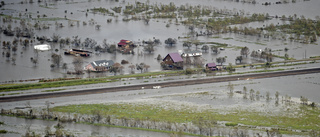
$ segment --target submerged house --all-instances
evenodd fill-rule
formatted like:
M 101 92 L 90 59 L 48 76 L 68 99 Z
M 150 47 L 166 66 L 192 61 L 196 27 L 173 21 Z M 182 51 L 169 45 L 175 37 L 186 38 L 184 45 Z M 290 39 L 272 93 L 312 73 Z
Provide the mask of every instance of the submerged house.
M 218 69 L 215 63 L 207 63 L 206 65 L 206 69 L 212 70 L 213 71 L 218 70 Z
M 183 69 L 183 60 L 180 54 L 178 53 L 169 53 L 163 60 L 163 62 L 161 62 L 161 66 L 165 69 Z
M 45 51 L 46 50 L 50 50 L 51 48 L 51 46 L 47 44 L 43 44 L 39 45 L 35 45 L 34 48 L 36 50 Z
M 181 54 L 182 57 L 188 57 L 186 56 L 193 57 L 202 56 L 202 52 L 197 50 L 193 50 L 195 51 L 188 51 Z
M 121 53 L 128 54 L 133 54 L 133 49 L 135 46 L 132 41 L 126 40 L 120 40 L 120 42 L 118 44 L 118 48 Z
M 94 61 L 85 66 L 85 68 L 83 69 L 95 72 L 100 72 L 107 71 L 113 66 L 114 62 L 111 60 L 97 60 L 99 61 Z

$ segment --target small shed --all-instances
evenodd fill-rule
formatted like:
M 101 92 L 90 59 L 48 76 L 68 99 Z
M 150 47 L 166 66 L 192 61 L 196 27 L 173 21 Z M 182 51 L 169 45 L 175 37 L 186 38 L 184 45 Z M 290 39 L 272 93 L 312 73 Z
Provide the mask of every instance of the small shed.
M 206 65 L 206 69 L 212 70 L 213 71 L 217 70 L 217 67 L 215 63 L 207 63 Z
M 161 64 L 164 68 L 171 69 L 183 69 L 183 60 L 180 54 L 178 53 L 169 53 L 163 60 L 162 64 Z

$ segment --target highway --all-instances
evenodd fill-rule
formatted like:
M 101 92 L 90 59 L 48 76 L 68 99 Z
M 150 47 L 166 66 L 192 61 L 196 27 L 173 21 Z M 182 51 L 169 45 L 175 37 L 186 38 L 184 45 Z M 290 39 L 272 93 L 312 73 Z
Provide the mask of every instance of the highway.
M 250 74 L 237 75 L 225 76 L 217 76 L 208 78 L 196 79 L 182 80 L 153 83 L 140 84 L 134 85 L 130 85 L 113 87 L 109 87 L 94 89 L 87 89 L 70 91 L 60 92 L 56 92 L 36 94 L 29 94 L 17 96 L 0 97 L 0 102 L 9 102 L 29 100 L 52 98 L 70 96 L 84 95 L 91 94 L 98 94 L 112 92 L 116 92 L 134 90 L 151 89 L 155 86 L 161 87 L 161 88 L 181 86 L 200 84 L 214 83 L 223 82 L 236 81 L 240 80 L 257 79 L 268 78 L 285 76 L 296 75 L 301 75 L 305 74 L 318 73 L 320 72 L 320 68 L 310 68 L 306 69 L 292 70 L 273 72 L 269 72 Z

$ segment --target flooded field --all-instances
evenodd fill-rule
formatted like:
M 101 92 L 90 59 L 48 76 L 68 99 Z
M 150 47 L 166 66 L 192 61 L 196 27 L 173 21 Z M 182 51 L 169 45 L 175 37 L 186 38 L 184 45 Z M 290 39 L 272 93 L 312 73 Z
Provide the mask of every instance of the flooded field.
M 234 113 L 234 111 L 242 111 L 257 112 L 272 116 L 290 115 L 294 116 L 299 111 L 301 102 L 300 97 L 303 96 L 309 100 L 307 101 L 319 103 L 320 96 L 318 96 L 319 82 L 319 74 L 309 74 L 305 75 L 289 76 L 284 77 L 248 80 L 242 81 L 226 82 L 211 84 L 204 84 L 188 86 L 156 89 L 149 89 L 130 91 L 81 96 L 55 98 L 24 101 L 1 103 L 0 107 L 5 110 L 11 109 L 17 111 L 13 108 L 24 107 L 28 104 L 35 110 L 40 111 L 46 109 L 46 102 L 50 102 L 50 108 L 58 106 L 89 104 L 127 104 L 139 106 L 143 105 L 160 106 L 170 109 L 187 109 L 183 107 L 186 107 L 196 112 L 201 111 L 215 110 L 222 114 Z M 62 124 L 66 127 L 63 129 L 79 136 L 93 135 L 124 136 L 132 135 L 141 136 L 148 136 L 149 132 L 125 130 L 125 129 L 110 128 L 96 126 L 73 124 L 67 122 Z M 27 125 L 14 125 L 8 124 L 4 125 L 5 129 L 11 128 L 13 129 L 31 126 L 31 131 L 35 131 L 40 134 L 44 134 L 44 127 L 49 126 L 55 131 L 52 126 L 59 122 L 44 122 L 40 120 L 33 122 L 35 120 L 27 120 L 12 118 L 18 121 L 24 120 Z M 221 131 L 221 134 L 228 136 L 228 132 L 233 129 L 224 126 L 220 127 L 223 122 L 222 120 L 219 127 L 213 131 Z M 250 136 L 258 133 L 267 137 L 265 130 L 253 129 L 247 129 Z M 233 88 L 233 93 L 231 96 L 229 89 L 230 83 Z M 244 98 L 244 86 L 247 90 L 247 98 Z M 25 129 L 20 132 L 14 134 L 25 134 Z M 251 90 L 255 91 L 252 99 L 251 97 Z M 276 97 L 277 91 L 279 100 L 277 104 Z M 284 136 L 297 136 L 295 135 L 281 134 Z M 24 111 L 30 110 L 28 109 L 21 109 Z M 109 130 L 113 132 L 104 132 Z M 159 136 L 165 135 L 160 133 Z M 71 116 L 75 115 L 71 112 Z M 106 130 L 99 130 L 102 128 Z
M 186 38 L 182 37 L 190 37 L 190 32 L 189 25 L 184 25 L 180 23 L 176 24 L 171 19 L 151 18 L 147 26 L 143 20 L 122 21 L 126 16 L 122 14 L 117 14 L 113 16 L 90 12 L 90 9 L 101 7 L 111 10 L 112 7 L 129 5 L 134 3 L 130 1 L 123 1 L 117 2 L 112 0 L 100 1 L 50 1 L 29 3 L 28 1 L 3 1 L 7 4 L 2 7 L 2 15 L 25 18 L 31 24 L 38 22 L 35 18 L 39 15 L 46 15 L 46 18 L 52 18 L 54 21 L 46 20 L 41 22 L 49 27 L 48 29 L 34 30 L 34 37 L 44 37 L 51 38 L 56 35 L 62 38 L 68 38 L 72 39 L 77 36 L 83 43 L 86 38 L 93 39 L 98 45 L 102 45 L 105 38 L 108 44 L 116 44 L 122 39 L 130 40 L 142 46 L 133 49 L 136 54 L 106 53 L 95 52 L 94 48 L 76 47 L 71 44 L 62 46 L 58 43 L 49 43 L 53 48 L 49 51 L 42 51 L 38 52 L 33 49 L 33 45 L 40 44 L 38 40 L 30 39 L 34 41 L 29 47 L 18 46 L 17 51 L 11 55 L 10 59 L 4 56 L 8 49 L 1 48 L 2 57 L 0 59 L 0 70 L 7 70 L 1 72 L 1 77 L 0 82 L 13 81 L 44 78 L 45 79 L 67 77 L 81 77 L 85 78 L 89 76 L 87 73 L 79 76 L 71 75 L 67 75 L 66 72 L 75 70 L 72 62 L 75 57 L 63 55 L 64 51 L 73 48 L 85 48 L 93 52 L 92 56 L 87 58 L 83 58 L 83 67 L 93 61 L 104 59 L 120 63 L 123 59 L 129 62 L 129 64 L 123 64 L 123 73 L 126 74 L 130 73 L 129 65 L 142 63 L 142 62 L 150 66 L 149 71 L 162 71 L 160 61 L 156 61 L 157 55 L 165 56 L 169 53 L 191 50 L 196 50 L 195 45 L 189 49 L 182 46 L 184 42 L 190 39 L 195 39 L 201 42 L 215 42 L 229 45 L 226 49 L 217 54 L 213 53 L 210 49 L 206 52 L 203 51 L 203 64 L 213 62 L 219 57 L 226 57 L 225 65 L 230 63 L 235 64 L 235 58 L 240 55 L 240 51 L 239 47 L 249 46 L 250 51 L 255 50 L 268 48 L 272 49 L 274 55 L 284 56 L 286 52 L 291 57 L 297 59 L 309 58 L 318 55 L 318 46 L 319 42 L 312 44 L 305 44 L 288 40 L 280 40 L 232 33 Z M 175 6 L 186 5 L 205 5 L 218 10 L 223 10 L 233 12 L 244 12 L 249 16 L 254 13 L 267 13 L 271 16 L 279 15 L 292 16 L 294 14 L 299 17 L 302 15 L 307 18 L 315 19 L 317 15 L 317 8 L 312 8 L 312 6 L 319 5 L 318 1 L 304 1 L 300 0 L 294 3 L 266 6 L 260 4 L 266 1 L 259 1 L 258 4 L 251 4 L 238 2 L 213 0 L 211 1 L 205 0 L 203 1 L 174 1 Z M 265 25 L 278 24 L 284 22 L 278 18 L 261 22 L 248 23 L 239 25 L 243 27 L 261 27 Z M 152 39 L 159 39 L 161 44 L 154 46 L 154 52 L 150 53 L 145 51 L 142 45 L 142 41 L 154 40 Z M 58 68 L 51 68 L 52 60 L 51 55 L 54 53 L 62 56 L 61 66 Z M 20 26 L 19 20 L 14 20 L 11 22 L 6 22 L 2 23 L 2 30 L 10 24 L 12 29 Z M 1 32 L 0 36 L 1 42 L 12 41 L 15 37 L 5 35 Z M 165 45 L 165 40 L 169 38 L 177 39 L 177 44 L 171 46 Z M 91 73 L 90 77 L 113 75 L 106 73 Z M 261 61 L 249 58 L 244 60 L 243 63 L 248 64 Z M 162 1 L 161 3 L 154 1 L 147 1 L 151 4 L 169 4 L 171 1 Z M 200 27 L 195 27 L 195 31 L 199 33 L 206 30 Z M 273 61 L 282 61 L 283 59 L 274 57 Z M 31 58 L 37 59 L 37 64 L 32 63 Z M 83 22 L 89 23 L 91 21 L 95 22 L 93 24 L 83 25 Z M 62 68 L 62 63 L 66 63 L 66 68 Z M 107 19 L 112 19 L 112 22 L 107 23 Z M 100 25 L 99 29 L 94 28 L 96 25 Z M 56 24 L 61 24 L 65 27 L 60 27 Z M 28 15 L 35 19 L 28 19 Z M 168 23 L 171 27 L 165 27 Z M 283 50 L 288 47 L 287 52 Z M 199 45 L 198 50 L 203 46 Z M 135 72 L 140 73 L 137 69 Z M 23 40 L 25 38 L 19 37 Z
M 115 12 L 112 8 L 117 7 L 124 9 L 132 4 L 137 4 L 137 1 L 123 0 L 70 0 L 58 1 L 44 0 L 39 2 L 30 0 L 4 0 L 1 6 L 1 31 L 0 38 L 1 46 L 0 51 L 1 55 L 0 60 L 0 83 L 14 83 L 20 80 L 64 78 L 81 77 L 79 78 L 112 76 L 112 72 L 96 73 L 85 73 L 81 75 L 70 75 L 66 73 L 75 69 L 73 63 L 75 56 L 65 55 L 64 51 L 73 48 L 81 48 L 92 52 L 91 57 L 83 57 L 83 67 L 93 61 L 105 59 L 119 63 L 123 60 L 128 60 L 129 64 L 122 64 L 123 68 L 122 75 L 131 73 L 129 66 L 142 63 L 149 65 L 148 72 L 163 71 L 159 60 L 155 59 L 160 55 L 163 59 L 168 53 L 183 51 L 201 50 L 203 64 L 215 62 L 218 57 L 225 57 L 224 65 L 233 64 L 231 65 L 262 63 L 267 63 L 263 59 L 248 57 L 243 59 L 241 63 L 234 61 L 240 55 L 240 48 L 247 46 L 251 51 L 269 48 L 274 56 L 273 62 L 284 61 L 284 56 L 294 59 L 302 59 L 319 56 L 319 41 L 303 43 L 301 39 L 295 40 L 289 40 L 295 35 L 276 32 L 276 38 L 230 32 L 226 33 L 216 33 L 206 36 L 195 36 L 208 31 L 205 25 L 186 24 L 181 23 L 189 18 L 175 12 L 178 16 L 174 18 L 151 18 L 147 24 L 144 19 L 127 21 L 126 19 L 136 17 L 144 18 L 149 15 L 144 13 L 140 14 L 130 15 Z M 77 104 L 121 104 L 126 103 L 138 105 L 158 105 L 171 108 L 185 106 L 202 110 L 214 110 L 224 114 L 233 113 L 233 111 L 249 111 L 278 116 L 296 112 L 300 110 L 301 97 L 306 98 L 310 104 L 313 102 L 320 103 L 320 74 L 309 74 L 263 79 L 256 79 L 244 81 L 236 81 L 228 83 L 206 84 L 178 87 L 130 91 L 81 96 L 44 99 L 4 103 L 0 104 L 0 109 L 16 111 L 15 107 L 23 107 L 27 104 L 38 110 L 47 108 L 46 102 L 50 102 L 50 108 L 61 106 Z M 236 2 L 236 0 L 166 0 L 162 1 L 149 0 L 138 2 L 151 5 L 166 5 L 204 7 L 217 11 L 218 15 L 202 16 L 201 21 L 210 18 L 224 18 L 236 14 L 242 14 L 250 17 L 253 13 L 268 14 L 271 19 L 260 21 L 256 21 L 239 24 L 227 24 L 227 26 L 242 28 L 261 28 L 273 24 L 277 26 L 290 22 L 275 17 L 296 17 L 319 20 L 319 11 L 320 0 L 297 0 L 284 4 L 275 4 L 278 0 L 256 0 L 256 4 L 245 2 Z M 116 45 L 121 39 L 132 40 L 137 46 L 133 50 L 136 54 L 123 54 L 119 52 L 110 53 L 96 51 L 94 47 L 80 47 L 73 44 L 65 44 L 50 42 L 44 42 L 51 46 L 51 50 L 45 51 L 34 50 L 33 46 L 40 44 L 39 37 L 45 37 L 51 40 L 55 34 L 64 39 L 68 38 L 72 40 L 77 36 L 83 43 L 88 38 L 94 40 L 97 45 L 103 45 L 105 39 L 109 46 L 113 44 Z M 163 133 L 148 131 L 70 123 L 64 123 L 64 130 L 76 136 L 108 136 L 112 137 L 123 136 L 127 137 L 135 136 L 139 137 L 152 136 L 175 136 L 169 133 Z M 0 122 L 4 122 L 0 128 L 9 131 L 6 136 L 20 136 L 29 131 L 44 135 L 48 126 L 53 132 L 58 121 L 32 120 L 4 116 L 0 116 Z M 18 45 L 16 52 L 4 45 L 7 41 L 11 42 L 18 38 L 21 44 L 27 37 L 6 36 L 3 32 L 9 26 L 13 29 L 20 26 L 24 18 L 29 27 L 39 23 L 49 27 L 45 29 L 33 29 L 34 36 L 27 40 L 34 41 L 27 46 Z M 60 88 L 67 91 L 72 90 L 155 82 L 207 77 L 203 74 L 196 74 L 191 76 L 159 77 L 144 79 L 122 79 L 118 82 Z M 233 128 L 226 127 L 224 121 L 219 121 L 221 128 L 215 129 L 214 135 L 232 136 Z M 259 134 L 263 136 L 269 136 L 265 129 L 270 127 L 248 129 L 246 133 L 250 136 L 255 136 Z M 208 46 L 223 44 L 227 45 L 216 54 L 210 49 L 206 51 L 200 49 L 206 42 Z M 150 53 L 144 49 L 146 45 L 143 41 L 159 39 L 161 43 L 154 46 L 154 51 Z M 52 88 L 23 91 L 15 91 L 4 94 L 34 94 L 43 92 Z M 282 67 L 286 69 L 296 69 L 312 67 L 318 67 L 320 63 L 316 62 L 312 64 Z M 61 67 L 52 67 L 52 54 L 61 55 Z M 91 9 L 100 7 L 107 9 L 114 15 L 91 12 Z M 187 41 L 197 41 L 204 43 L 197 47 L 193 45 L 190 49 L 182 45 Z M 171 46 L 164 42 L 169 38 L 177 39 L 177 43 Z M 253 71 L 248 68 L 237 68 L 236 72 Z M 11 21 L 5 21 L 9 15 L 13 17 Z M 244 86 L 247 90 L 248 96 L 244 96 Z M 283 134 L 283 136 L 301 136 L 299 135 Z M 252 89 L 255 97 L 249 96 Z M 140 70 L 134 69 L 134 73 L 140 73 Z M 270 1 L 271 5 L 265 6 L 266 2 Z M 11 52 L 8 58 L 6 52 Z M 190 26 L 195 27 L 191 31 Z M 276 104 L 276 98 L 280 99 Z M 31 61 L 37 59 L 36 63 Z M 288 105 L 287 101 L 293 103 Z M 63 68 L 62 64 L 67 64 Z M 231 87 L 233 92 L 230 94 Z

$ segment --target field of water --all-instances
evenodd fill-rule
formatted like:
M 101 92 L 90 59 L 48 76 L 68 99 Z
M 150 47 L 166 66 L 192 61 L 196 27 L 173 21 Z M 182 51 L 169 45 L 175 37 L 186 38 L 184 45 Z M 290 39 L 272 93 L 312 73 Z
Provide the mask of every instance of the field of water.
M 248 46 L 250 51 L 260 49 L 271 48 L 274 55 L 283 56 L 287 53 L 290 58 L 301 59 L 318 56 L 320 51 L 319 41 L 309 44 L 289 40 L 265 38 L 232 33 L 216 34 L 209 36 L 190 36 L 190 27 L 164 18 L 151 18 L 148 24 L 141 20 L 122 21 L 126 16 L 120 13 L 114 16 L 90 13 L 86 16 L 87 10 L 102 7 L 110 10 L 114 7 L 124 7 L 137 1 L 127 0 L 69 0 L 59 1 L 43 0 L 42 2 L 22 0 L 4 0 L 5 5 L 1 6 L 1 27 L 4 28 L 10 25 L 14 28 L 20 26 L 20 19 L 9 22 L 3 22 L 5 16 L 24 18 L 28 20 L 30 24 L 34 24 L 40 20 L 30 18 L 45 15 L 49 18 L 61 18 L 63 20 L 39 21 L 49 25 L 49 29 L 34 30 L 35 37 L 45 36 L 49 38 L 56 34 L 63 38 L 73 38 L 77 36 L 83 41 L 87 38 L 93 39 L 101 46 L 105 38 L 109 44 L 116 44 L 122 39 L 131 40 L 139 46 L 134 49 L 136 54 L 106 53 L 95 52 L 93 48 L 85 48 L 93 52 L 91 57 L 83 58 L 85 65 L 93 61 L 104 59 L 120 63 L 123 60 L 127 60 L 130 64 L 124 64 L 123 74 L 130 74 L 129 65 L 143 63 L 150 66 L 149 71 L 163 71 L 160 65 L 160 61 L 156 60 L 158 55 L 165 56 L 169 53 L 189 50 L 182 44 L 188 37 L 204 42 L 226 43 L 228 47 L 216 54 L 209 50 L 202 55 L 204 63 L 216 62 L 217 57 L 226 57 L 225 65 L 231 64 L 236 65 L 235 58 L 240 55 L 240 47 Z M 229 110 L 240 108 L 249 110 L 271 112 L 277 114 L 288 107 L 283 103 L 276 107 L 274 101 L 275 95 L 278 91 L 281 98 L 290 97 L 293 102 L 299 104 L 301 96 L 308 98 L 310 102 L 320 103 L 319 84 L 320 74 L 303 75 L 230 82 L 234 85 L 234 91 L 242 91 L 244 86 L 249 90 L 252 89 L 260 92 L 261 98 L 255 101 L 243 99 L 243 94 L 235 93 L 231 98 L 228 93 L 228 83 L 206 84 L 168 88 L 131 91 L 82 96 L 34 100 L 28 101 L 33 108 L 45 108 L 45 101 L 53 102 L 50 107 L 74 104 L 110 103 L 121 103 L 125 102 L 167 104 L 176 105 L 187 104 L 191 106 L 206 107 Z M 65 72 L 75 70 L 72 62 L 75 57 L 64 55 L 65 49 L 73 48 L 73 44 L 61 46 L 57 43 L 47 42 L 53 48 L 48 51 L 34 51 L 33 46 L 41 43 L 34 38 L 30 38 L 35 41 L 28 47 L 19 46 L 15 53 L 11 52 L 11 57 L 7 58 L 5 54 L 8 50 L 1 47 L 4 41 L 13 41 L 14 36 L 7 36 L 1 32 L 0 36 L 1 46 L 0 51 L 1 55 L 0 60 L 0 83 L 16 82 L 20 80 L 37 79 L 47 79 L 67 77 L 97 77 L 113 75 L 113 73 L 93 73 L 81 75 L 69 75 Z M 256 4 L 237 2 L 233 0 L 166 0 L 162 1 L 148 0 L 143 2 L 147 2 L 151 4 L 168 4 L 172 2 L 176 5 L 206 6 L 229 12 L 244 12 L 248 17 L 254 13 L 268 14 L 272 16 L 294 16 L 315 19 L 319 18 L 319 11 L 320 0 L 296 0 L 296 3 L 276 4 L 277 0 L 256 0 Z M 139 137 L 152 136 L 168 136 L 170 134 L 147 131 L 95 126 L 83 124 L 70 124 L 66 123 L 64 128 L 77 136 L 108 136 L 112 137 L 121 136 L 135 136 Z M 55 121 L 29 120 L 5 116 L 1 116 L 0 121 L 5 123 L 0 129 L 9 130 L 8 136 L 22 136 L 30 127 L 30 131 L 43 134 L 46 126 L 54 130 Z M 134 80 L 125 79 L 117 83 L 80 86 L 66 88 L 70 90 L 110 86 L 143 83 L 146 79 Z M 237 26 L 257 28 L 272 24 L 282 24 L 286 22 L 276 18 L 264 21 L 245 23 Z M 142 41 L 152 40 L 159 39 L 161 43 L 155 46 L 155 51 L 151 53 L 143 51 Z M 57 68 L 51 68 L 52 60 L 51 55 L 54 53 L 62 56 L 62 62 L 67 64 L 67 69 Z M 26 101 L 0 103 L 0 109 L 12 109 L 26 105 Z M 319 63 L 300 65 L 286 68 L 299 68 L 318 67 Z M 249 57 L 243 60 L 242 64 L 263 62 Z M 177 44 L 170 46 L 163 42 L 169 38 L 177 39 Z M 150 78 L 147 82 L 156 82 L 167 78 Z M 40 90 L 25 91 L 25 94 L 41 93 Z M 31 62 L 31 58 L 37 58 L 39 62 L 35 65 Z M 269 92 L 272 100 L 268 103 L 265 98 Z M 94 21 L 94 25 L 83 25 L 83 22 L 89 22 Z M 204 28 L 195 28 L 195 32 L 205 31 Z M 175 80 L 185 79 L 185 76 L 171 78 Z M 272 61 L 283 61 L 284 59 L 275 57 Z M 269 1 L 273 4 L 267 6 L 262 4 Z M 250 130 L 250 136 L 257 132 Z M 63 24 L 64 27 L 60 27 L 55 24 Z M 102 25 L 98 30 L 95 25 Z M 109 18 L 113 22 L 106 23 Z M 243 72 L 248 69 L 238 69 Z M 135 73 L 140 73 L 140 70 L 135 70 Z M 191 50 L 197 49 L 192 45 Z M 287 137 L 296 135 L 283 135 Z M 258 132 L 265 135 L 264 131 Z M 195 76 L 196 79 L 203 76 Z M 74 22 L 74 26 L 69 25 Z M 283 50 L 287 48 L 287 52 Z
M 3 1 L 7 4 L 3 6 L 1 12 L 3 15 L 24 18 L 32 24 L 38 22 L 34 19 L 30 20 L 28 16 L 35 18 L 39 15 L 46 15 L 46 18 L 67 18 L 68 20 L 41 21 L 45 24 L 48 24 L 49 29 L 34 30 L 34 37 L 40 37 L 44 36 L 50 39 L 53 35 L 57 35 L 63 38 L 68 38 L 73 39 L 76 35 L 80 38 L 82 42 L 87 38 L 95 40 L 101 46 L 105 38 L 108 44 L 116 44 L 122 39 L 130 40 L 140 45 L 145 41 L 156 39 L 160 40 L 161 44 L 154 46 L 155 51 L 151 53 L 143 51 L 143 47 L 139 46 L 134 49 L 135 55 L 129 54 L 129 55 L 118 53 L 97 53 L 91 48 L 86 49 L 94 52 L 92 56 L 87 58 L 83 58 L 83 66 L 88 64 L 93 61 L 104 59 L 120 63 L 123 60 L 127 60 L 130 64 L 124 64 L 123 74 L 130 73 L 129 65 L 144 63 L 150 66 L 149 71 L 161 71 L 160 61 L 156 61 L 157 55 L 165 56 L 169 53 L 188 50 L 188 49 L 182 46 L 183 42 L 189 40 L 183 37 L 187 37 L 190 31 L 187 26 L 180 24 L 170 23 L 170 19 L 151 18 L 147 26 L 143 20 L 133 21 L 123 21 L 124 15 L 120 14 L 112 16 L 89 12 L 86 17 L 87 10 L 100 7 L 108 9 L 118 6 L 124 6 L 135 3 L 128 1 L 123 1 L 117 2 L 112 0 L 80 1 L 49 1 L 29 3 L 28 1 Z M 66 72 L 75 70 L 72 62 L 75 57 L 63 55 L 64 51 L 75 47 L 71 44 L 62 46 L 58 43 L 47 43 L 52 46 L 52 50 L 36 52 L 32 46 L 40 43 L 34 38 L 34 42 L 27 47 L 19 46 L 16 52 L 12 54 L 10 58 L 5 57 L 5 53 L 9 50 L 1 48 L 2 57 L 0 59 L 1 75 L 0 82 L 45 78 L 44 79 L 67 77 L 88 77 L 87 73 L 79 76 L 71 75 L 67 75 Z M 240 55 L 240 50 L 236 47 L 249 47 L 250 51 L 255 50 L 268 48 L 272 49 L 274 55 L 285 56 L 284 48 L 288 48 L 287 54 L 291 57 L 297 59 L 307 58 L 318 55 L 318 42 L 314 44 L 303 44 L 299 42 L 294 42 L 253 36 L 249 36 L 231 33 L 206 36 L 202 36 L 191 38 L 204 42 L 214 42 L 226 44 L 230 47 L 216 54 L 209 50 L 203 53 L 203 64 L 212 62 L 216 62 L 216 58 L 221 57 L 226 57 L 225 65 L 232 64 L 236 64 L 235 58 Z M 254 13 L 267 13 L 271 16 L 291 16 L 304 16 L 312 19 L 316 18 L 318 12 L 315 6 L 320 4 L 316 0 L 306 1 L 300 0 L 295 3 L 281 4 L 274 4 L 270 6 L 265 6 L 261 4 L 266 1 L 257 1 L 257 4 L 252 4 L 230 1 L 208 0 L 200 1 L 174 1 L 175 6 L 186 5 L 205 5 L 220 10 L 234 12 L 243 12 L 249 16 Z M 54 53 L 62 56 L 62 64 L 67 63 L 67 69 L 57 68 L 51 68 L 52 60 L 51 55 Z M 245 27 L 261 27 L 265 25 L 282 23 L 281 19 L 273 19 L 262 22 L 256 22 L 239 25 Z M 4 28 L 11 24 L 12 28 L 21 26 L 18 19 L 11 22 L 5 22 L 0 25 Z M 1 42 L 11 41 L 16 37 L 12 36 L 7 36 L 1 33 L 0 38 Z M 166 45 L 164 41 L 169 38 L 177 39 L 177 44 L 170 46 Z M 249 58 L 243 61 L 244 64 L 256 63 L 262 61 Z M 169 4 L 171 1 L 165 1 L 159 2 L 153 1 L 149 1 L 150 4 Z M 105 73 L 91 74 L 91 77 L 98 76 L 107 76 L 112 74 Z M 90 20 L 96 23 L 93 25 L 83 25 L 82 22 L 90 22 Z M 38 60 L 36 65 L 30 61 L 32 57 Z M 205 31 L 204 29 L 195 27 L 195 32 Z M 273 61 L 281 61 L 284 59 L 274 58 Z M 101 25 L 99 30 L 95 29 L 95 25 Z M 107 23 L 107 19 L 112 19 L 113 22 Z M 190 50 L 195 50 L 196 46 L 192 46 Z M 61 24 L 65 27 L 60 27 L 55 24 Z M 74 24 L 74 26 L 70 26 L 70 22 Z M 171 27 L 165 27 L 168 23 Z M 11 61 L 13 57 L 16 61 Z M 140 73 L 137 69 L 135 73 Z M 202 48 L 201 44 L 198 48 Z

